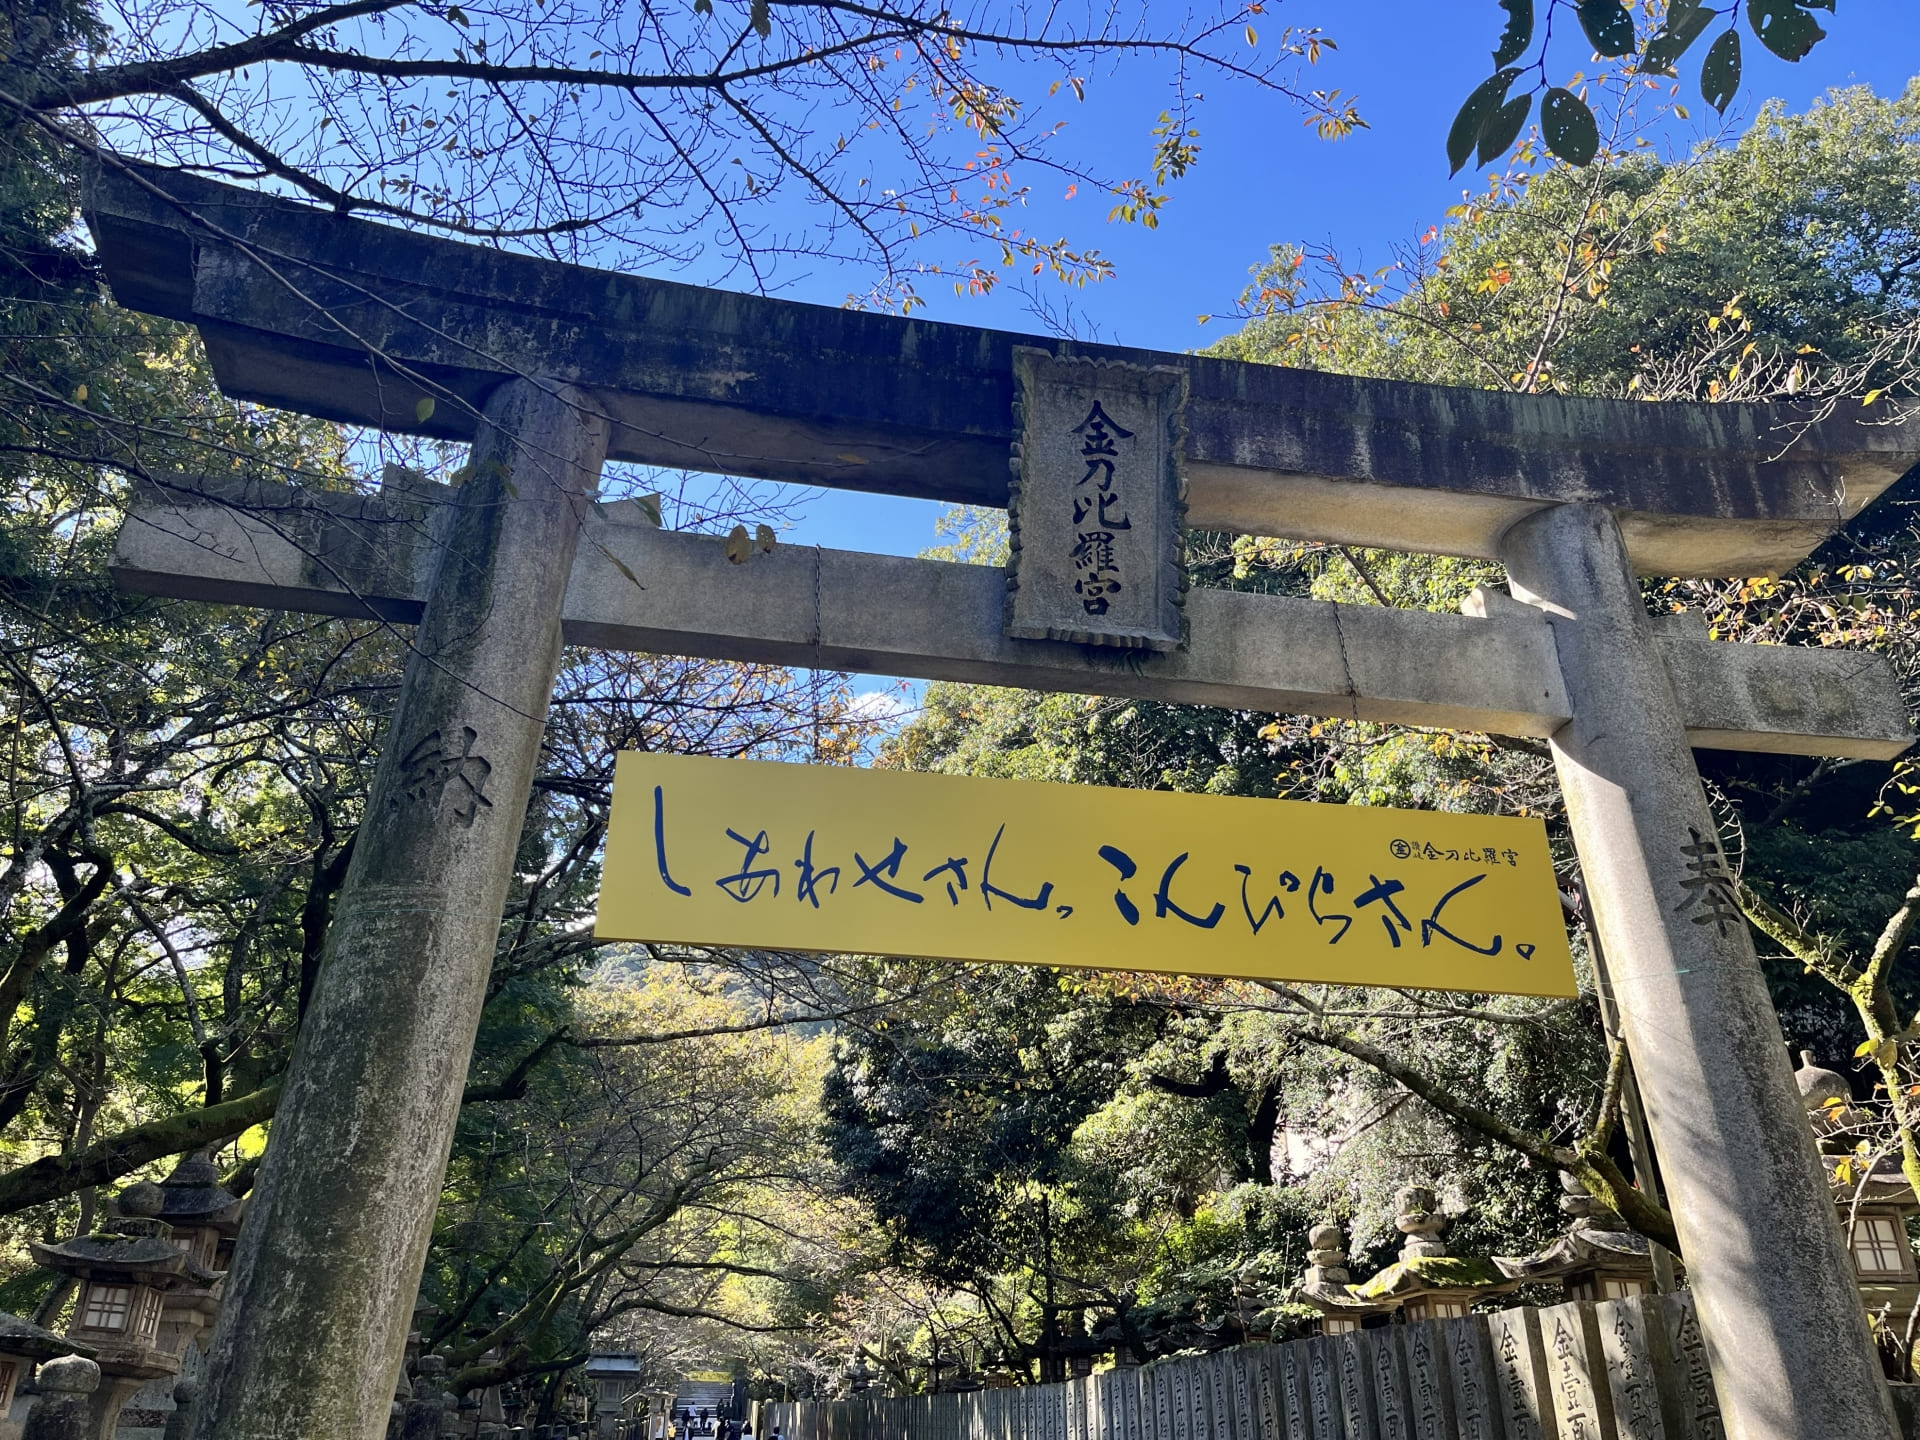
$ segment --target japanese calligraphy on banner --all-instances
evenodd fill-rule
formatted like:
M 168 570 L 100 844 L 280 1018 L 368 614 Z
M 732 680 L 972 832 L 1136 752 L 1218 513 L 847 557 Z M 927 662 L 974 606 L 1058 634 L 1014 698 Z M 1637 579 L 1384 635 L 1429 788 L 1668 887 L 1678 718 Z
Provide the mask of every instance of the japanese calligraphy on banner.
M 1129 648 L 1172 649 L 1183 644 L 1185 489 L 1182 460 L 1188 379 L 1184 370 L 1052 355 L 1034 347 L 1014 349 L 1018 428 L 1008 509 L 1010 554 L 1006 633 L 1014 638 L 1064 640 Z
M 1554 996 L 1577 993 L 1543 824 L 1532 820 L 629 752 L 619 756 L 596 934 L 603 939 L 904 956 Z

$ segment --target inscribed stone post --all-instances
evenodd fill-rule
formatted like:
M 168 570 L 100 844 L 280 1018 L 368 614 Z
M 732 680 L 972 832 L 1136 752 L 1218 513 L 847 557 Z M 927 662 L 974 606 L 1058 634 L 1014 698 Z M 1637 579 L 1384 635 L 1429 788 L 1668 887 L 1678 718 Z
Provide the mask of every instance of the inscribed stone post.
M 1505 1440 L 1499 1417 L 1499 1398 L 1493 1365 L 1491 1337 L 1485 1318 L 1476 1314 L 1444 1321 L 1440 1326 L 1448 1365 L 1449 1395 L 1458 1440 Z
M 1147 1373 L 1142 1367 L 1135 1366 L 1119 1370 L 1122 1411 L 1121 1431 L 1116 1440 L 1151 1440 L 1151 1409 Z
M 1085 1382 L 1079 1377 L 1072 1377 L 1057 1388 L 1060 1393 L 1060 1407 L 1064 1416 L 1063 1433 L 1065 1440 L 1087 1440 L 1087 1416 Z
M 1271 1430 L 1261 1427 L 1258 1417 L 1258 1377 L 1265 1372 L 1264 1356 L 1267 1346 L 1243 1346 L 1232 1351 L 1225 1357 L 1232 1400 L 1236 1436 L 1241 1440 L 1272 1440 Z
M 1606 1378 L 1606 1361 L 1592 1302 L 1578 1301 L 1540 1310 L 1539 1322 L 1548 1353 L 1553 1392 L 1553 1407 L 1560 1440 L 1609 1440 L 1612 1431 L 1610 1394 Z
M 1409 1401 L 1409 1390 L 1399 1338 L 1400 1326 L 1389 1326 L 1360 1332 L 1372 1381 L 1375 1429 L 1378 1440 L 1409 1440 L 1411 1432 L 1411 1407 Z
M 1607 1380 L 1618 1440 L 1668 1440 L 1662 1414 L 1655 1343 L 1649 1321 L 1649 1307 L 1655 1296 L 1635 1296 L 1599 1303 L 1595 1310 L 1605 1359 Z
M 1310 1387 L 1310 1355 L 1307 1341 L 1299 1340 L 1279 1346 L 1274 1367 L 1277 1390 L 1277 1407 L 1286 1440 L 1318 1440 L 1313 1427 Z
M 1262 1345 L 1249 1351 L 1254 1389 L 1254 1407 L 1260 1440 L 1293 1440 L 1286 1430 L 1281 1403 L 1280 1367 L 1282 1357 L 1278 1346 Z
M 1659 1326 L 1655 1336 L 1665 1341 L 1665 1358 L 1678 1382 L 1662 1389 L 1675 1399 L 1664 1415 L 1674 1440 L 1727 1440 L 1728 1432 L 1720 1409 L 1716 1383 L 1710 1368 L 1690 1292 L 1654 1297 Z
M 1453 1440 L 1454 1431 L 1450 1399 L 1445 1334 L 1440 1322 L 1426 1321 L 1395 1327 L 1399 1336 L 1406 1370 L 1408 1396 L 1409 1432 L 1413 1440 Z
M 1208 1440 L 1241 1440 L 1235 1421 L 1235 1410 L 1229 1366 L 1232 1362 L 1227 1352 L 1216 1352 L 1206 1358 L 1203 1368 L 1206 1392 L 1208 1423 Z
M 1119 1411 L 1117 1402 L 1119 1371 L 1106 1371 L 1092 1377 L 1092 1410 L 1091 1433 L 1094 1440 L 1116 1440 L 1115 1425 Z
M 1499 1311 L 1486 1317 L 1492 1352 L 1492 1374 L 1496 1405 L 1508 1440 L 1553 1440 L 1551 1379 L 1540 1331 L 1538 1313 L 1529 1308 Z
M 1192 1365 L 1187 1359 L 1168 1362 L 1173 1440 L 1201 1440 L 1194 1432 L 1193 1419 L 1194 1403 Z
M 1688 741 L 1678 705 L 1615 515 L 1603 505 L 1569 504 L 1537 512 L 1508 529 L 1500 545 L 1514 595 L 1541 608 L 1553 630 L 1573 717 L 1549 740 L 1637 1082 L 1657 1148 L 1712 1368 L 1731 1382 L 1720 1390 L 1730 1432 L 1740 1440 L 1795 1440 L 1814 1433 L 1893 1440 L 1896 1420 L 1773 1007 Z
M 1150 1370 L 1153 1405 L 1154 1429 L 1157 1440 L 1176 1440 L 1173 1415 L 1173 1374 L 1177 1362 L 1163 1361 L 1152 1366 Z
M 515 379 L 494 392 L 452 513 L 305 1016 L 202 1372 L 203 1396 L 192 1433 L 201 1440 L 256 1440 L 286 1435 L 373 1440 L 383 1437 L 443 1177 L 560 656 L 562 602 L 585 507 L 606 450 L 608 427 L 576 391 Z
M 1188 379 L 1180 368 L 1054 356 L 1035 347 L 1014 348 L 1018 430 L 1008 508 L 1010 551 L 1006 628 L 1008 636 L 1160 650 L 1177 648 L 1183 641 L 1185 482 L 1181 471 Z
M 1336 1337 L 1322 1335 L 1303 1342 L 1307 1350 L 1307 1401 L 1311 1427 L 1315 1440 L 1348 1440 L 1342 1418 L 1335 1348 Z
M 1372 1440 L 1376 1427 L 1372 1390 L 1372 1377 L 1364 1330 L 1324 1338 L 1331 1344 L 1342 1423 L 1346 1440 Z

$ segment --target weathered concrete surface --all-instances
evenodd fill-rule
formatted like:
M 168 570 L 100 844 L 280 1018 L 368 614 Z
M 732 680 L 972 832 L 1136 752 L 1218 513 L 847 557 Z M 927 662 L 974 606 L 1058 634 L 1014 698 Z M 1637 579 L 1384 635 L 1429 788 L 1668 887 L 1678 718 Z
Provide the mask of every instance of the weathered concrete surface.
M 1193 526 L 1440 553 L 1494 556 L 1501 533 L 1526 514 L 1556 502 L 1602 502 L 1618 512 L 1634 562 L 1643 572 L 1676 575 L 1761 574 L 1790 566 L 1920 460 L 1920 436 L 1858 406 L 1813 427 L 1793 406 L 1699 406 L 1499 393 L 1356 378 L 1201 357 L 1099 346 L 755 297 L 569 266 L 404 232 L 191 177 L 119 163 L 91 177 L 86 213 L 117 298 L 125 305 L 198 324 L 222 387 L 237 397 L 389 430 L 469 437 L 490 392 L 516 373 L 555 375 L 587 388 L 614 422 L 613 457 L 719 472 L 1003 507 L 1007 503 L 1016 347 L 1185 369 L 1190 383 L 1187 456 Z M 429 395 L 438 403 L 424 422 L 414 406 Z
M 1687 743 L 1678 704 L 1613 517 L 1600 506 L 1569 506 L 1522 521 L 1502 544 L 1515 594 L 1543 608 L 1554 630 L 1575 716 L 1551 741 L 1575 839 L 1689 1272 L 1702 1330 L 1731 1440 L 1798 1440 L 1827 1435 L 1893 1440 L 1893 1412 L 1778 1025 Z
M 199 1440 L 378 1440 L 384 1436 L 562 644 L 559 617 L 567 571 L 602 458 L 606 427 L 568 390 L 520 381 L 493 396 L 470 479 L 448 510 L 420 625 L 279 1109 L 230 1274 L 190 1433 Z
M 1537 610 L 1501 595 L 1479 596 L 1480 619 L 1201 589 L 1189 593 L 1187 650 L 1121 658 L 1058 642 L 1015 640 L 1002 634 L 1003 572 L 992 568 L 789 546 L 730 565 L 717 538 L 659 532 L 623 502 L 591 511 L 564 605 L 568 641 L 604 647 L 1131 697 L 1547 737 L 1570 715 L 1549 629 Z M 418 617 L 434 552 L 431 529 L 448 513 L 452 493 L 436 486 L 374 500 L 251 484 L 144 488 L 118 541 L 113 573 L 128 588 L 178 597 L 411 621 Z M 1713 643 L 1678 618 L 1657 630 L 1692 744 L 1777 752 L 1891 758 L 1911 742 L 1903 699 L 1885 661 L 1859 653 Z

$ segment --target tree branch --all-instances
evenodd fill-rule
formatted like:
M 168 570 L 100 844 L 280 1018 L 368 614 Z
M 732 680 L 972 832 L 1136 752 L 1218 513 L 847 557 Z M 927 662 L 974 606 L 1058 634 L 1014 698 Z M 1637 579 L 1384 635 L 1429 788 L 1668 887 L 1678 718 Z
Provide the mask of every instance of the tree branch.
M 202 1109 L 143 1122 L 70 1154 L 47 1156 L 0 1175 L 0 1214 L 8 1214 L 67 1195 L 79 1189 L 117 1179 L 159 1159 L 227 1140 L 272 1117 L 282 1090 L 278 1081 L 249 1094 Z
M 1296 1033 L 1308 1041 L 1343 1053 L 1390 1077 L 1444 1115 L 1542 1165 L 1574 1175 L 1592 1195 L 1606 1203 L 1636 1231 L 1678 1253 L 1680 1248 L 1670 1213 L 1631 1185 L 1604 1151 L 1604 1136 L 1597 1145 L 1592 1134 L 1572 1148 L 1562 1147 L 1515 1127 L 1494 1113 L 1472 1103 L 1370 1044 L 1348 1035 L 1304 1029 Z M 1617 1097 L 1617 1086 L 1610 1066 L 1609 1083 Z

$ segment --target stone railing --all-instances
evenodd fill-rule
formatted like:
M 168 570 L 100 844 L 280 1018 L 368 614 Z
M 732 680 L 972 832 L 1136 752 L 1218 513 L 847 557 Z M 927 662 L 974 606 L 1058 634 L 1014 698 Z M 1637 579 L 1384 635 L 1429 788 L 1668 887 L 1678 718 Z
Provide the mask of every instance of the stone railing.
M 915 1397 L 858 1397 L 847 1401 L 763 1406 L 761 1426 L 787 1440 L 1725 1440 L 1720 1413 L 1690 1298 L 1683 1293 L 1401 1324 L 1122 1368 L 1059 1384 Z

